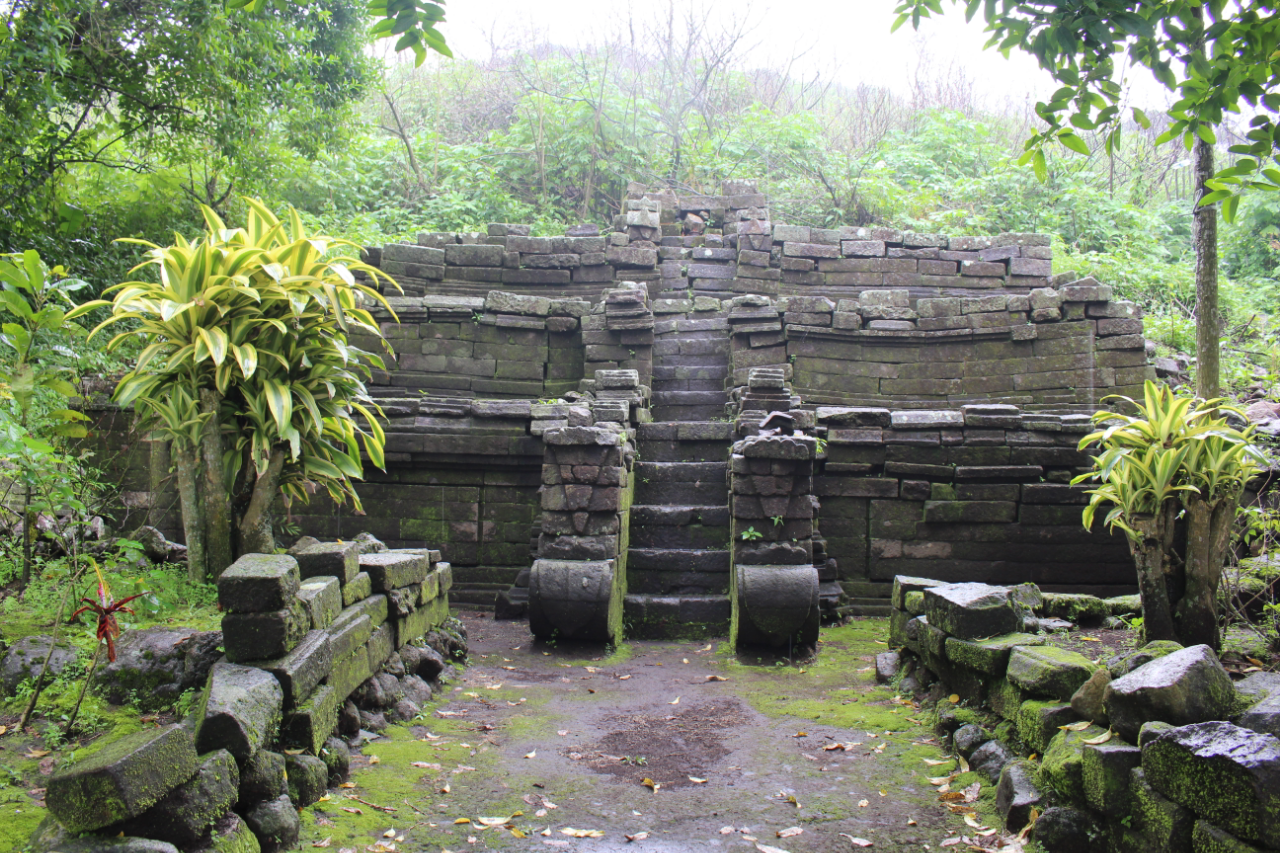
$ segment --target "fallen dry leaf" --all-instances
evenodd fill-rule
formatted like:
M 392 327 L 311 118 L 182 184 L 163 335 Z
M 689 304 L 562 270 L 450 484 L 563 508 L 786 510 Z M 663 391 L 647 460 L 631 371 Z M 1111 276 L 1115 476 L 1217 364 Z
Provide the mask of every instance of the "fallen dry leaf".
M 668 704 L 674 705 L 678 705 L 680 701 L 680 697 L 678 696 Z
M 536 757 L 536 749 L 522 756 L 526 759 L 532 759 Z
M 706 778 L 702 778 L 690 776 L 687 776 L 688 780 L 696 784 L 704 784 L 708 781 Z
M 328 848 L 331 844 L 331 837 L 327 837 L 320 841 L 313 842 L 311 846 L 314 848 Z
M 958 704 L 960 700 L 959 694 L 952 694 L 948 697 L 948 701 L 952 704 Z
M 1092 722 L 1088 720 L 1082 720 L 1075 723 L 1059 726 L 1059 730 L 1077 732 L 1085 729 L 1092 725 Z
M 864 808 L 869 806 L 869 800 L 863 799 L 858 802 L 858 808 Z
M 1107 742 L 1112 738 L 1113 734 L 1110 730 L 1103 734 L 1093 738 L 1085 739 L 1081 741 L 1083 744 L 1094 745 L 1102 744 Z
M 803 829 L 797 826 L 793 826 L 777 831 L 776 836 L 780 838 L 787 838 L 801 835 L 803 833 Z
M 863 848 L 872 846 L 874 842 L 860 837 L 855 837 L 845 833 L 840 833 L 839 835 L 849 840 L 853 847 Z M 914 824 L 914 820 L 909 823 Z
M 30 759 L 37 759 L 42 758 L 50 754 L 51 750 L 43 750 L 31 748 L 23 756 Z
M 647 777 L 642 780 L 641 784 L 646 787 L 650 788 L 655 793 L 662 785 Z
M 725 677 L 721 676 L 715 674 L 706 676 L 705 681 L 710 682 L 723 682 L 729 680 Z
M 567 827 L 560 830 L 561 834 L 577 838 L 599 838 L 604 837 L 605 833 L 600 830 L 594 830 L 576 829 L 571 827 Z
M 759 853 L 788 853 L 790 852 L 783 849 L 761 844 L 756 844 L 756 848 Z
M 719 829 L 719 834 L 724 835 L 728 835 L 733 834 L 736 830 L 731 826 L 726 826 Z
M 938 760 L 930 759 L 926 758 L 922 760 L 924 764 L 931 766 L 938 766 L 950 763 L 953 759 Z
M 649 832 L 639 832 L 631 835 L 624 835 L 625 839 L 630 842 L 646 840 L 649 836 Z

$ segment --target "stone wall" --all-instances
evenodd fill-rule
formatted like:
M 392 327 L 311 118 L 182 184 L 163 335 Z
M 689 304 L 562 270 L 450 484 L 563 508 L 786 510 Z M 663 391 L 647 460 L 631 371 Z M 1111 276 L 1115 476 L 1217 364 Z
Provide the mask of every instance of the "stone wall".
M 898 577 L 894 583 L 890 646 L 902 650 L 877 658 L 877 677 L 897 681 L 904 692 L 918 691 L 935 678 L 939 726 L 966 765 L 997 788 L 996 807 L 1008 831 L 1018 832 L 1031 823 L 1030 837 L 1046 850 L 1251 851 L 1278 847 L 1280 802 L 1273 793 L 1280 785 L 1280 695 L 1274 674 L 1257 673 L 1236 684 L 1208 646 L 1183 647 L 1167 640 L 1120 652 L 1102 663 L 1054 645 L 1054 635 L 1040 632 L 1073 623 L 1095 627 L 1110 614 L 1137 614 L 1137 596 L 1105 601 L 1093 597 L 1044 595 L 1032 585 L 943 584 L 922 578 Z
M 396 719 L 411 720 L 432 693 L 431 681 L 443 673 L 449 642 L 436 638 L 449 615 L 450 566 L 432 549 L 378 551 L 359 541 L 306 544 L 287 555 L 246 554 L 221 575 L 218 584 L 225 658 L 212 666 L 202 695 L 184 723 L 141 731 L 55 773 L 48 782 L 46 802 L 57 825 L 46 832 L 85 832 L 153 839 L 185 849 L 260 849 L 271 852 L 296 847 L 299 830 L 298 808 L 310 805 L 346 778 L 349 747 L 338 735 L 355 736 L 362 727 L 386 726 L 383 708 Z

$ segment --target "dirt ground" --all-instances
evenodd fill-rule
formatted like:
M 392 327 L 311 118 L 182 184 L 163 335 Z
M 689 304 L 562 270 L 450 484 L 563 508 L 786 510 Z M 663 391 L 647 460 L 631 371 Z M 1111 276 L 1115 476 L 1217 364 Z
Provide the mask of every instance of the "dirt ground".
M 941 750 L 924 711 L 874 683 L 873 656 L 884 649 L 885 621 L 863 620 L 824 630 L 817 657 L 797 664 L 732 654 L 724 641 L 628 642 L 617 648 L 535 642 L 521 622 L 495 622 L 484 614 L 463 613 L 471 641 L 471 663 L 415 726 L 391 728 L 353 760 L 352 785 L 304 812 L 303 847 L 329 847 L 339 851 L 606 850 L 662 851 L 779 849 L 796 853 L 861 849 L 888 850 L 966 849 L 961 837 L 986 847 L 998 846 L 989 787 L 975 799 L 971 772 L 950 781 L 949 803 L 940 801 L 941 779 L 959 768 Z M 971 804 L 958 793 L 967 788 Z

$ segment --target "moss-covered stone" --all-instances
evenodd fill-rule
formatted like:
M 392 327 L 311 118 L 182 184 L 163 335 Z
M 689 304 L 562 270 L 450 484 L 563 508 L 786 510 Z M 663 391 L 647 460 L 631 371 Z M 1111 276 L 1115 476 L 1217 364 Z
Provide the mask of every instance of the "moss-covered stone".
M 1048 592 L 1043 594 L 1043 599 L 1038 611 L 1041 615 L 1063 619 L 1076 623 L 1097 623 L 1110 614 L 1106 601 L 1092 595 Z
M 1069 704 L 1038 700 L 1026 700 L 1020 706 L 1017 719 L 1018 736 L 1032 751 L 1043 754 L 1049 746 L 1052 739 L 1059 731 L 1059 727 L 1076 721 L 1076 717 Z
M 1096 738 L 1106 734 L 1106 729 L 1092 725 L 1081 731 L 1061 730 L 1051 738 L 1048 748 L 1044 752 L 1041 764 L 1041 778 L 1045 784 L 1066 801 L 1082 806 L 1086 804 L 1083 767 L 1083 753 L 1086 745 L 1083 741 Z
M 227 813 L 238 798 L 239 771 L 234 757 L 224 749 L 201 757 L 196 773 L 191 779 L 177 787 L 140 815 L 114 828 L 126 834 L 153 838 L 169 842 L 183 848 L 190 847 L 202 838 L 213 824 Z
M 196 853 L 261 853 L 261 848 L 257 839 L 247 825 L 238 815 L 231 813 L 215 824 L 210 833 L 207 846 Z
M 1131 771 L 1140 765 L 1141 755 L 1140 748 L 1115 740 L 1103 744 L 1085 745 L 1083 752 L 1083 783 L 1085 798 L 1090 807 L 1108 816 L 1123 817 L 1131 812 Z
M 242 763 L 237 801 L 243 805 L 276 798 L 287 793 L 286 769 L 285 759 L 282 754 L 261 749 L 250 759 Z
M 50 811 L 61 824 L 73 832 L 96 830 L 141 814 L 171 790 L 191 777 L 196 770 L 197 754 L 191 733 L 180 725 L 146 730 L 124 737 L 85 759 L 54 774 L 47 784 L 46 803 Z
M 373 590 L 371 577 L 365 572 L 358 572 L 349 582 L 342 587 L 342 603 L 344 607 L 349 607 L 371 596 Z
M 891 599 L 892 606 L 896 609 L 902 611 L 908 611 L 906 596 L 912 592 L 921 592 L 928 587 L 940 586 L 944 582 L 925 578 L 920 578 L 901 575 L 894 577 Z
M 1005 719 L 1012 722 L 1017 720 L 1021 706 L 1027 698 L 1025 691 L 1007 679 L 1002 677 L 991 683 L 986 700 L 987 704 L 999 715 Z
M 299 590 L 300 578 L 297 561 L 292 556 L 254 553 L 242 555 L 218 577 L 219 604 L 228 613 L 252 613 L 276 611 L 289 608 Z
M 1191 850 L 1191 839 L 1195 818 L 1191 811 L 1166 798 L 1148 784 L 1142 767 L 1131 770 L 1131 792 L 1132 814 L 1144 835 L 1156 845 L 1153 849 L 1178 853 Z
M 1118 596 L 1104 599 L 1109 614 L 1116 616 L 1138 615 L 1142 613 L 1141 598 L 1137 593 L 1132 595 Z
M 889 621 L 888 644 L 891 649 L 901 649 L 907 647 L 908 641 L 906 630 L 907 622 L 913 617 L 904 610 L 892 609 L 889 615 Z
M 193 714 L 196 725 L 196 743 L 203 753 L 225 748 L 240 761 L 246 761 L 259 749 L 275 737 L 282 714 L 283 693 L 277 680 L 271 674 L 259 669 L 220 662 L 211 670 L 207 686 Z
M 324 795 L 328 780 L 328 768 L 324 761 L 315 755 L 286 755 L 286 766 L 289 798 L 297 808 L 304 808 L 316 802 Z
M 1139 729 L 1144 722 L 1155 720 L 1181 725 L 1224 719 L 1236 710 L 1237 698 L 1231 679 L 1208 646 L 1199 645 L 1183 649 L 1150 662 L 1111 682 L 1104 692 L 1104 705 L 1113 728 L 1127 740 L 1136 741 Z
M 913 591 L 908 593 L 905 598 L 906 612 L 914 616 L 924 615 L 924 596 L 922 591 Z
M 1261 848 L 1245 843 L 1224 830 L 1205 821 L 1196 821 L 1192 835 L 1192 848 L 1195 853 L 1263 853 Z
M 292 748 L 303 749 L 314 755 L 319 753 L 326 740 L 336 727 L 340 710 L 345 699 L 332 684 L 326 684 L 318 687 L 312 696 L 294 711 L 285 716 L 281 726 L 281 741 Z
M 1107 665 L 1112 678 L 1118 678 L 1151 661 L 1183 649 L 1181 645 L 1173 641 L 1153 641 L 1137 649 L 1118 655 L 1110 660 Z
M 1017 646 L 1034 646 L 1043 644 L 1044 639 L 1031 634 L 1014 633 L 1003 636 L 982 640 L 964 640 L 953 637 L 946 638 L 945 650 L 947 658 L 954 663 L 994 676 L 1004 676 L 1011 650 Z
M 926 625 L 920 639 L 921 652 L 941 658 L 946 659 L 945 646 L 948 636 L 944 631 L 931 625 Z
M 1277 781 L 1277 770 L 1280 766 L 1280 742 L 1273 736 L 1256 733 L 1225 722 L 1205 722 L 1167 730 L 1148 741 L 1142 748 L 1142 763 L 1147 782 L 1159 792 L 1243 840 L 1271 848 L 1280 848 L 1280 785 Z
M 1072 696 L 1092 675 L 1096 666 L 1081 654 L 1050 646 L 1029 647 L 1020 646 L 1013 649 L 1010 655 L 1007 671 L 1009 680 L 1031 693 L 1053 697 L 1064 702 L 1069 702 Z

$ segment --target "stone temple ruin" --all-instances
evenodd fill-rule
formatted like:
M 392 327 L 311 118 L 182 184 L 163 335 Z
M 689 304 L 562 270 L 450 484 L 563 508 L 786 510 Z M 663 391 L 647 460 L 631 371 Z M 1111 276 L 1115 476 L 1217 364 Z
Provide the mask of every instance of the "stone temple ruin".
M 360 490 L 367 514 L 358 518 L 320 498 L 291 512 L 300 532 L 331 540 L 367 530 L 393 548 L 436 548 L 453 571 L 452 601 L 528 618 L 536 635 L 589 638 L 700 636 L 729 632 L 740 642 L 781 646 L 812 641 L 823 613 L 887 615 L 895 575 L 1004 584 L 1034 582 L 1044 590 L 1114 595 L 1133 591 L 1133 569 L 1123 537 L 1079 523 L 1085 490 L 1068 482 L 1091 461 L 1075 447 L 1105 395 L 1136 395 L 1151 372 L 1139 309 L 1091 278 L 1052 273 L 1048 235 L 947 236 L 874 228 L 819 229 L 773 222 L 766 197 L 750 183 L 729 182 L 716 197 L 634 189 L 608 231 L 577 225 L 560 237 L 530 237 L 530 226 L 494 224 L 484 234 L 422 233 L 415 242 L 368 249 L 369 259 L 402 284 L 383 329 L 396 353 L 372 384 L 388 420 L 386 472 L 370 469 Z M 142 441 L 126 475 L 127 499 L 173 536 L 180 532 L 163 445 Z M 126 445 L 129 414 L 103 408 L 99 440 Z

